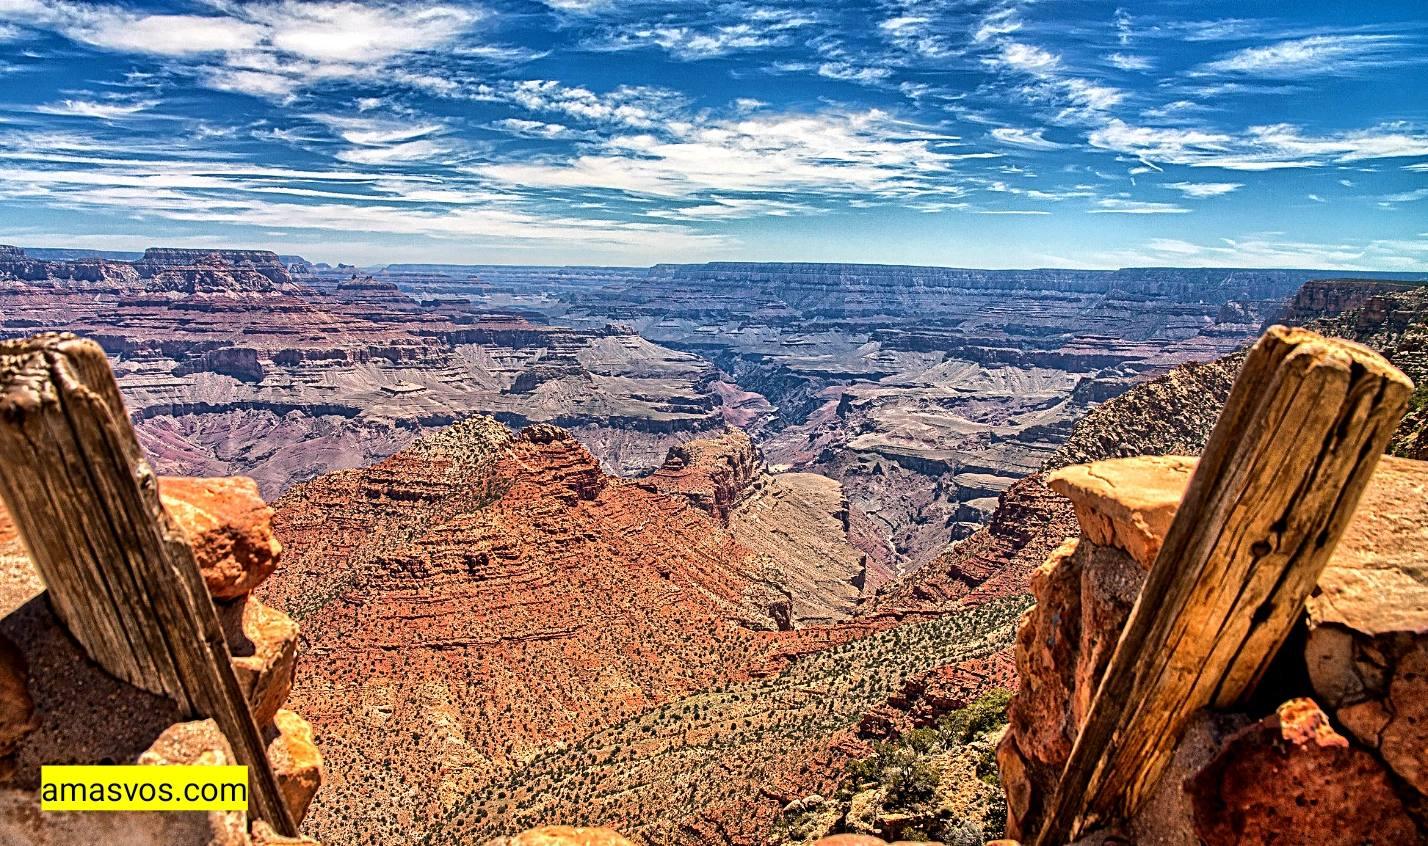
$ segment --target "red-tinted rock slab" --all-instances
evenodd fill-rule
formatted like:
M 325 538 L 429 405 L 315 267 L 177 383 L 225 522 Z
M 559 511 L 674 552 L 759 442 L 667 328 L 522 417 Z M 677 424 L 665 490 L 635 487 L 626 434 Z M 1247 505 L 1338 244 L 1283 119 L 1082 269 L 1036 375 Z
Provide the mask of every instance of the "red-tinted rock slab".
M 1193 802 L 1195 829 L 1206 846 L 1398 846 L 1421 842 L 1422 836 L 1397 794 L 1385 768 L 1368 751 L 1352 746 L 1330 726 L 1327 716 L 1309 699 L 1296 699 L 1283 704 L 1275 714 L 1234 734 L 1212 763 L 1186 783 Z

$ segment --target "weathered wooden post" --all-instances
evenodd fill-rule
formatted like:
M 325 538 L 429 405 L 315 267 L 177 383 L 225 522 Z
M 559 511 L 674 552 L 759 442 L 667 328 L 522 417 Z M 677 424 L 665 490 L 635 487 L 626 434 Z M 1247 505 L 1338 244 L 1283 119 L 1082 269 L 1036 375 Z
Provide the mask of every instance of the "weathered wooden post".
M 1129 618 L 1064 771 L 1046 821 L 1036 839 L 1037 846 L 1062 846 L 1100 823 L 1129 818 L 1160 777 L 1190 717 L 1201 708 L 1231 706 L 1251 692 L 1297 620 L 1404 411 L 1413 383 L 1375 352 L 1358 345 L 1276 325 L 1251 350 Z
M 297 828 L 280 792 L 260 734 L 236 678 L 224 636 L 191 548 L 181 531 L 161 506 L 155 477 L 142 454 L 105 355 L 97 344 L 68 335 L 48 334 L 0 343 L 0 493 L 45 584 L 55 612 L 93 660 L 120 678 L 146 690 L 170 696 L 186 711 L 214 719 L 231 743 L 239 763 L 248 766 L 254 817 L 268 822 L 277 832 L 294 837 Z

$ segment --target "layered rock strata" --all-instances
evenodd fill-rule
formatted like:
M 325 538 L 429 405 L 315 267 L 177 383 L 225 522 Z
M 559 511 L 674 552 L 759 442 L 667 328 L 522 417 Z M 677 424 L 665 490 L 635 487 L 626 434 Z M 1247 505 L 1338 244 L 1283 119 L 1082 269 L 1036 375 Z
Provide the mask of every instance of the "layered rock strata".
M 1043 270 L 999 271 L 867 265 L 718 263 L 634 269 L 446 267 L 389 268 L 410 290 L 496 304 L 512 302 L 576 325 L 618 320 L 658 343 L 696 353 L 714 362 L 739 391 L 765 400 L 733 409 L 774 467 L 818 472 L 840 480 L 852 505 L 868 515 L 885 548 L 878 563 L 896 576 L 911 573 L 937 556 L 950 540 L 966 538 L 992 514 L 999 493 L 1042 466 L 1087 409 L 1185 361 L 1214 359 L 1248 342 L 1311 273 L 1300 271 L 1133 269 L 1109 272 Z
M 1428 643 L 1428 608 L 1420 587 L 1428 578 L 1428 463 L 1384 458 L 1306 610 L 1304 638 L 1294 638 L 1280 653 L 1249 712 L 1207 715 L 1181 739 L 1175 761 L 1140 814 L 1124 826 L 1134 839 L 1167 843 L 1408 843 L 1425 836 L 1421 752 L 1428 744 L 1428 723 L 1421 719 L 1419 703 L 1428 700 L 1419 666 Z M 1099 682 L 1196 463 L 1194 458 L 1169 456 L 1114 460 L 1066 468 L 1051 475 L 1050 486 L 1073 502 L 1082 532 L 1051 555 L 1031 580 L 1037 604 L 1023 620 L 1015 651 L 1021 686 L 1009 709 L 1011 726 L 998 755 L 1009 806 L 1008 836 L 1022 836 L 1038 828 Z M 1342 821 L 1331 835 L 1322 827 L 1328 818 Z
M 278 837 L 262 823 L 250 825 L 245 812 L 125 813 L 42 813 L 37 810 L 40 767 L 47 764 L 235 764 L 228 741 L 211 720 L 182 721 L 174 703 L 114 679 L 85 656 L 52 613 L 41 584 L 8 517 L 0 507 L 0 560 L 7 561 L 0 595 L 0 729 L 0 840 L 20 846 L 58 846 L 77 843 L 120 842 L 137 846 L 275 846 L 316 842 Z M 295 817 L 300 821 L 323 779 L 323 765 L 309 724 L 296 713 L 283 709 L 293 679 L 299 629 L 288 616 L 248 595 L 277 568 L 282 549 L 271 532 L 272 511 L 262 501 L 251 478 L 159 479 L 161 500 L 186 534 L 216 606 L 239 681 L 265 737 L 281 790 Z
M 135 263 L 111 260 L 41 261 L 12 248 L 0 255 L 0 333 L 27 334 L 46 329 L 71 331 L 97 340 L 110 356 L 142 442 L 160 473 L 198 476 L 249 475 L 270 498 L 296 482 L 329 470 L 356 467 L 391 454 L 419 435 L 481 410 L 515 424 L 553 422 L 572 427 L 614 472 L 633 473 L 656 468 L 670 446 L 724 425 L 716 368 L 694 355 L 661 347 L 615 326 L 576 330 L 550 324 L 535 313 L 479 308 L 455 299 L 420 303 L 390 283 L 344 273 L 330 286 L 311 276 L 294 277 L 277 255 L 261 251 L 151 250 Z
M 687 499 L 607 476 L 584 448 L 560 428 L 533 425 L 518 436 L 489 418 L 475 417 L 428 437 L 370 469 L 332 474 L 298 487 L 279 502 L 277 529 L 289 551 L 289 565 L 259 593 L 303 622 L 307 651 L 320 659 L 300 679 L 293 698 L 318 727 L 335 774 L 312 812 L 315 830 L 325 839 L 343 843 L 365 836 L 388 840 L 420 829 L 491 778 L 555 742 L 572 739 L 701 686 L 740 678 L 754 643 L 749 626 L 776 629 L 787 592 L 765 584 L 756 557 L 723 524 Z

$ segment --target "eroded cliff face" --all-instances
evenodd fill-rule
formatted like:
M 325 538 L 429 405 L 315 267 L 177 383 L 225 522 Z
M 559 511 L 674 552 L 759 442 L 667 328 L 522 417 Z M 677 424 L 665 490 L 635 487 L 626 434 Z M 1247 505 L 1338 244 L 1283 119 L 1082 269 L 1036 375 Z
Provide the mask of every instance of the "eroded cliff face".
M 740 542 L 754 552 L 769 581 L 788 593 L 788 609 L 784 625 L 792 627 L 835 622 L 851 614 L 869 584 L 868 556 L 858 545 L 867 541 L 856 528 L 850 505 L 839 481 L 813 473 L 771 473 L 747 433 L 730 428 L 717 438 L 697 439 L 671 449 L 665 463 L 641 483 L 647 488 L 688 499 L 696 507 L 722 522 Z
M 763 463 L 748 435 L 739 430 L 729 429 L 717 438 L 701 439 L 671 448 L 663 464 L 648 477 L 647 486 L 653 490 L 685 497 L 697 507 L 719 520 L 727 522 L 735 505 L 743 496 L 756 476 L 764 471 Z
M 1110 833 L 1140 842 L 1175 844 L 1382 844 L 1418 842 L 1428 834 L 1420 751 L 1428 744 L 1428 721 L 1420 718 L 1428 682 L 1417 668 L 1428 651 L 1428 609 L 1423 586 L 1428 563 L 1428 463 L 1385 457 L 1308 605 L 1303 630 L 1282 649 L 1253 703 L 1240 712 L 1204 713 L 1181 740 L 1172 764 L 1142 811 Z M 997 753 L 1009 808 L 1008 837 L 1025 837 L 1039 828 L 1092 699 L 1196 463 L 1194 458 L 1170 456 L 1133 458 L 1069 467 L 1052 475 L 1050 485 L 1074 502 L 1081 533 L 1051 554 L 1031 580 L 1037 603 L 1022 621 L 1015 654 L 1020 685 L 1009 709 L 1010 728 Z
M 40 767 L 49 764 L 98 764 L 103 763 L 227 765 L 237 763 L 229 743 L 212 720 L 184 721 L 174 702 L 115 679 L 86 656 L 51 611 L 41 583 L 8 516 L 0 509 L 0 704 L 0 841 L 17 846 L 69 846 L 81 843 L 117 843 L 150 846 L 318 846 L 314 840 L 278 837 L 264 823 L 251 824 L 245 812 L 131 813 L 48 813 L 39 811 Z M 297 665 L 298 627 L 290 617 L 249 595 L 279 566 L 283 550 L 272 533 L 271 514 L 250 478 L 160 478 L 160 499 L 189 540 L 222 624 L 238 682 L 268 743 L 267 749 L 284 799 L 300 822 L 324 778 L 324 763 L 310 724 L 286 705 Z
M 1331 319 L 1346 312 L 1359 310 L 1375 298 L 1405 292 L 1422 284 L 1389 280 L 1345 279 L 1310 280 L 1301 287 L 1287 305 L 1278 321 L 1299 326 L 1320 319 Z

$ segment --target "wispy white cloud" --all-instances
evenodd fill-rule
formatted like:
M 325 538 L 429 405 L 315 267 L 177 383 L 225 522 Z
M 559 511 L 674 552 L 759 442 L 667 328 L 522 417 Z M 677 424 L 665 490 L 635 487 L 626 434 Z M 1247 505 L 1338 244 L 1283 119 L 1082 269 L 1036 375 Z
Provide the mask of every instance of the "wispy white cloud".
M 668 138 L 649 134 L 614 136 L 605 142 L 601 151 L 555 162 L 512 162 L 477 167 L 478 173 L 508 184 L 557 188 L 595 188 L 670 198 L 692 197 L 713 193 L 756 193 L 802 191 L 821 195 L 869 194 L 887 197 L 920 193 L 936 178 L 946 175 L 960 156 L 990 154 L 949 152 L 938 148 L 939 139 L 895 122 L 887 114 L 876 111 L 801 115 L 752 115 L 737 119 L 694 124 L 674 124 Z
M 913 11 L 880 21 L 878 29 L 883 38 L 893 46 L 912 55 L 936 59 L 946 58 L 960 51 L 954 39 L 941 29 L 931 17 Z
M 602 219 L 527 208 L 520 197 L 477 190 L 462 190 L 401 176 L 385 177 L 347 171 L 318 172 L 260 168 L 245 164 L 173 161 L 115 166 L 107 159 L 75 156 L 84 166 L 62 169 L 0 164 L 0 200 L 42 198 L 53 207 L 119 213 L 130 219 L 157 219 L 213 226 L 235 225 L 275 229 L 479 239 L 569 247 L 575 244 L 597 253 L 619 248 L 657 249 L 676 244 L 690 250 L 705 251 L 725 242 L 722 238 L 694 232 L 675 224 Z M 326 190 L 304 189 L 269 182 L 271 177 L 332 183 Z M 300 198 L 305 201 L 273 200 L 273 196 Z M 0 152 L 0 161 L 13 156 Z
M 1159 120 L 1182 120 L 1195 113 L 1204 111 L 1208 108 L 1197 101 L 1186 99 L 1181 99 L 1168 102 L 1145 110 L 1141 113 L 1144 118 Z
M 1009 40 L 1002 45 L 998 55 L 988 60 L 989 64 L 1004 66 L 1017 70 L 1034 73 L 1045 73 L 1058 67 L 1061 62 L 1060 56 L 1037 46 Z
M 0 18 L 54 31 L 74 41 L 108 51 L 164 57 L 194 63 L 175 67 L 192 71 L 201 82 L 216 89 L 275 99 L 289 98 L 296 90 L 325 80 L 369 76 L 395 60 L 450 44 L 482 17 L 470 7 L 429 3 L 360 2 L 353 0 L 283 1 L 271 3 L 214 3 L 215 14 L 149 14 L 124 6 L 49 0 L 8 0 L 0 9 Z
M 660 46 L 680 58 L 694 60 L 718 57 L 737 51 L 771 47 L 782 43 L 783 39 L 775 33 L 759 30 L 748 24 L 734 24 L 705 30 L 684 26 L 667 26 L 636 29 L 620 33 L 615 40 L 606 45 L 607 49 L 638 46 L 649 44 Z
M 1203 73 L 1228 73 L 1272 77 L 1295 78 L 1316 74 L 1344 74 L 1406 59 L 1404 51 L 1409 45 L 1400 36 L 1386 34 L 1341 34 L 1337 35 L 1317 35 L 1243 49 L 1206 64 L 1198 70 Z
M 1115 118 L 1089 133 L 1088 140 L 1092 146 L 1133 156 L 1147 162 L 1253 171 L 1313 167 L 1332 162 L 1342 163 L 1384 158 L 1428 156 L 1428 135 L 1393 126 L 1320 136 L 1306 136 L 1299 128 L 1286 124 L 1256 126 L 1238 134 L 1205 130 L 1135 126 Z
M 995 10 L 984 17 L 973 34 L 973 40 L 978 43 L 991 41 L 1001 36 L 1013 33 L 1021 29 L 1022 25 L 1017 16 L 1017 10 L 1015 6 L 1007 6 Z
M 1242 183 L 1221 183 L 1183 182 L 1167 183 L 1166 188 L 1177 190 L 1188 197 L 1197 199 L 1214 197 L 1229 194 L 1243 187 Z
M 1263 233 L 1220 239 L 1207 243 L 1170 238 L 1152 238 L 1142 248 L 1102 256 L 1103 261 L 1124 266 L 1172 263 L 1195 266 L 1340 269 L 1345 270 L 1372 270 L 1397 269 L 1421 271 L 1428 256 L 1428 236 L 1419 240 L 1403 239 L 1379 239 L 1355 242 L 1321 242 L 1287 239 L 1280 233 Z
M 1206 20 L 1171 21 L 1157 25 L 1154 29 L 1155 34 L 1193 42 L 1203 42 L 1241 39 L 1257 35 L 1264 29 L 1264 23 L 1255 20 L 1238 18 L 1221 18 Z
M 545 5 L 558 12 L 582 15 L 589 14 L 611 5 L 614 0 L 541 0 Z
M 1128 71 L 1145 71 L 1153 68 L 1153 62 L 1146 56 L 1118 52 L 1107 55 L 1105 60 L 1116 68 Z
M 890 68 L 871 66 L 859 66 L 841 62 L 826 62 L 819 65 L 817 71 L 820 76 L 833 79 L 863 83 L 872 83 L 884 81 L 891 76 L 892 72 Z
M 39 106 L 36 111 L 45 114 L 94 118 L 106 120 L 115 120 L 129 117 L 153 108 L 159 102 L 155 100 L 89 100 L 65 99 L 58 103 Z
M 816 209 L 806 204 L 788 201 L 750 198 L 716 198 L 710 202 L 692 206 L 678 206 L 649 210 L 645 216 L 675 220 L 718 220 L 768 216 L 777 217 L 814 213 Z
M 1118 43 L 1123 47 L 1130 46 L 1133 35 L 1133 20 L 1130 14 L 1123 8 L 1117 8 L 1113 16 L 1117 31 Z
M 612 51 L 658 46 L 677 58 L 690 61 L 714 58 L 744 51 L 762 50 L 789 44 L 794 33 L 817 21 L 816 14 L 767 6 L 726 3 L 716 8 L 713 19 L 691 20 L 672 12 L 655 22 L 645 22 L 617 26 L 600 36 L 587 41 L 586 46 L 599 50 Z
M 1089 211 L 1095 213 L 1134 214 L 1138 215 L 1161 214 L 1180 214 L 1190 212 L 1188 208 L 1170 203 L 1143 201 L 1114 197 L 1099 199 Z
M 449 147 L 437 141 L 423 139 L 412 141 L 350 148 L 337 153 L 336 158 L 342 161 L 362 164 L 375 165 L 424 161 L 446 154 L 450 151 Z
M 492 125 L 509 133 L 529 138 L 537 138 L 549 140 L 579 137 L 579 133 L 562 124 L 516 118 L 508 118 L 496 122 Z
M 483 95 L 492 99 L 507 100 L 533 112 L 557 113 L 589 123 L 614 125 L 640 129 L 648 129 L 663 126 L 681 116 L 684 103 L 683 96 L 671 90 L 644 86 L 621 86 L 609 92 L 598 93 L 582 86 L 568 86 L 553 80 L 527 80 L 490 89 Z
M 1014 89 L 1023 99 L 1040 104 L 1049 104 L 1055 110 L 1049 118 L 1058 123 L 1082 123 L 1098 120 L 1100 115 L 1120 103 L 1126 97 L 1121 89 L 1068 72 L 1060 54 L 1032 44 L 1001 36 L 994 31 L 986 37 L 997 49 L 982 58 L 983 64 L 992 70 L 1019 75 L 1030 80 Z
M 991 130 L 989 134 L 998 141 L 1004 144 L 1038 150 L 1053 150 L 1062 149 L 1065 145 L 1045 139 L 1043 135 L 1045 130 L 1041 129 L 1032 130 L 1010 127 L 998 127 Z

